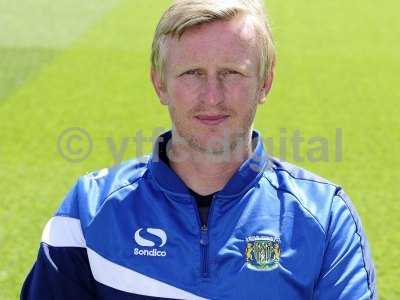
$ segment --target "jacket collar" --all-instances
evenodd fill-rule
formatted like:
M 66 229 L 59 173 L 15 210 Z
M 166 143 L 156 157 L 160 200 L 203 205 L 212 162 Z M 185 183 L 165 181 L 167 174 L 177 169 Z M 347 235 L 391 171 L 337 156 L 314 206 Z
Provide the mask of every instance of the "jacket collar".
M 259 132 L 253 129 L 252 136 L 252 142 L 255 146 L 252 155 L 245 161 L 241 165 L 224 187 L 224 188 L 217 193 L 218 197 L 226 198 L 239 196 L 247 191 L 258 182 L 267 166 L 268 159 L 264 150 L 264 146 Z M 164 192 L 174 194 L 177 196 L 191 196 L 188 188 L 172 168 L 170 168 L 161 158 L 160 151 L 165 151 L 166 145 L 172 136 L 172 131 L 167 131 L 159 136 L 154 145 L 152 154 L 149 161 L 149 169 L 157 184 Z

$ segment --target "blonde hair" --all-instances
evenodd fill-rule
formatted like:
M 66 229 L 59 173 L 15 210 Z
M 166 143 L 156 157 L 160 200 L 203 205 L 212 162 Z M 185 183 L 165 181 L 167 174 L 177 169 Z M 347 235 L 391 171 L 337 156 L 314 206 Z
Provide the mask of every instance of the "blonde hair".
M 262 0 L 176 0 L 166 11 L 161 18 L 156 29 L 152 45 L 151 62 L 152 69 L 161 75 L 161 81 L 164 82 L 164 75 L 166 59 L 165 43 L 168 37 L 174 37 L 179 39 L 187 29 L 194 26 L 219 20 L 230 20 L 239 15 L 247 15 L 253 18 L 257 39 L 258 46 L 260 49 L 259 53 L 260 65 L 260 79 L 264 81 L 272 71 L 276 59 L 275 50 L 272 34 L 269 22 L 263 6 Z

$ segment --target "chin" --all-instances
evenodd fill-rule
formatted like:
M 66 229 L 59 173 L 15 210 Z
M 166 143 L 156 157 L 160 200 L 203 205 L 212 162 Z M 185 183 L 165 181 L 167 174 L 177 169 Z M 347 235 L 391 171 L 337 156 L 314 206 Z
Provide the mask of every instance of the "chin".
M 187 123 L 188 124 L 177 123 L 179 124 L 174 124 L 179 126 L 174 126 L 177 131 L 178 135 L 192 148 L 197 150 L 203 152 L 221 153 L 230 149 L 235 142 L 238 136 L 240 136 L 243 130 L 238 128 L 233 128 L 225 126 L 199 126 L 199 124 Z
M 224 132 L 220 133 L 216 132 L 213 135 L 213 132 L 208 132 L 207 134 L 194 136 L 191 139 L 191 146 L 202 152 L 207 153 L 211 153 L 215 155 L 226 153 L 231 151 L 233 146 L 236 143 L 232 139 L 231 135 L 224 134 Z

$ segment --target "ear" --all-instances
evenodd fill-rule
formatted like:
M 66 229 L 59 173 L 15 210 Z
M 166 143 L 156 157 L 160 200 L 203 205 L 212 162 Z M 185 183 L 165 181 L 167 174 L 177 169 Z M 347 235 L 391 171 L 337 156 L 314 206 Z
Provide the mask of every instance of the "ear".
M 160 74 L 155 70 L 152 67 L 150 74 L 151 80 L 156 93 L 157 93 L 158 96 L 161 103 L 161 104 L 166 105 L 168 105 L 167 97 L 166 92 L 165 84 L 162 82 Z
M 262 83 L 260 91 L 259 99 L 258 103 L 260 104 L 264 104 L 266 101 L 266 97 L 271 89 L 273 80 L 274 78 L 274 67 L 273 67 L 267 77 Z

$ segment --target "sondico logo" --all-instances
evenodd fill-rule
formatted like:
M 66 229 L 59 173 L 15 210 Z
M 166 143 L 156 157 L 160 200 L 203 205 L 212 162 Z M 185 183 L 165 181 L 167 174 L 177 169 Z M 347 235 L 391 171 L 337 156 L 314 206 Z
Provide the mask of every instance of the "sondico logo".
M 167 238 L 166 232 L 162 230 L 157 228 L 148 228 L 147 227 L 146 232 L 158 238 L 158 239 L 155 240 L 160 244 L 156 246 L 156 243 L 153 241 L 142 237 L 141 234 L 143 228 L 141 228 L 136 231 L 134 236 L 135 242 L 139 245 L 143 247 L 148 247 L 153 249 L 143 249 L 135 248 L 134 251 L 134 255 L 143 256 L 158 256 L 165 257 L 166 255 L 166 251 L 162 251 L 157 249 L 152 247 L 156 247 L 160 248 L 162 247 L 166 244 Z

